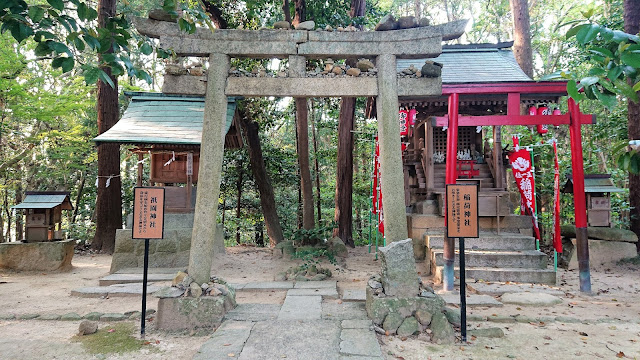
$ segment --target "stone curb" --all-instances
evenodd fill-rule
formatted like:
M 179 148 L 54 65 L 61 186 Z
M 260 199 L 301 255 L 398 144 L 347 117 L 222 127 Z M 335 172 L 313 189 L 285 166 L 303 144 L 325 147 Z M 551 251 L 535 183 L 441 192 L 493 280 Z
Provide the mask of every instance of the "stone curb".
M 136 320 L 140 318 L 140 311 L 129 311 L 124 313 L 109 313 L 91 312 L 83 316 L 75 313 L 67 313 L 62 315 L 54 314 L 39 314 L 31 313 L 18 315 L 12 314 L 0 314 L 0 321 L 25 320 L 57 321 L 79 321 L 84 319 L 89 320 L 105 322 L 114 322 L 128 320 Z M 149 309 L 146 311 L 147 319 L 151 317 L 156 313 L 156 309 Z

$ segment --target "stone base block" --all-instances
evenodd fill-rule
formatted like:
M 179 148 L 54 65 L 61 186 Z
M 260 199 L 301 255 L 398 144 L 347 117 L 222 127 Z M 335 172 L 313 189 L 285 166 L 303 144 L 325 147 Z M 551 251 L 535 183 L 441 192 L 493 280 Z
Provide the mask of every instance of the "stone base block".
M 421 297 L 417 296 L 409 298 L 381 297 L 375 295 L 373 289 L 367 285 L 365 307 L 368 316 L 375 324 L 380 325 L 384 322 L 385 318 L 391 313 L 398 313 L 404 318 L 414 316 L 417 310 L 422 310 L 433 314 L 437 312 L 441 312 L 445 304 L 444 300 L 439 296 L 433 293 L 431 297 Z
M 19 242 L 5 243 L 0 244 L 0 269 L 7 269 L 21 271 L 70 271 L 72 267 L 71 263 L 74 253 L 74 248 L 75 242 L 71 240 L 63 241 L 41 242 L 23 243 Z
M 636 256 L 636 244 L 629 242 L 612 241 L 604 240 L 598 240 L 588 239 L 590 266 L 593 268 L 614 263 L 622 259 Z M 569 248 L 569 257 L 568 270 L 574 270 L 578 269 L 577 251 L 575 251 L 576 247 L 576 240 L 571 238 L 571 243 L 573 246 Z M 566 251 L 568 247 L 566 245 L 564 251 Z
M 164 298 L 159 299 L 158 304 L 158 309 L 156 317 L 156 325 L 157 329 L 171 331 L 179 331 L 199 329 L 214 329 L 220 325 L 225 314 L 235 307 L 235 294 L 230 293 L 225 296 L 204 296 L 197 298 L 192 297 Z

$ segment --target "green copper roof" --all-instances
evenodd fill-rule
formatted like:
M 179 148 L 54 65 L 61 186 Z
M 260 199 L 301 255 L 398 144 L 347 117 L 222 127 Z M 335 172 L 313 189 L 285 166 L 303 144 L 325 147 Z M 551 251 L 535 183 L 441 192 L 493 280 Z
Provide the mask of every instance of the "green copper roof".
M 204 97 L 193 96 L 173 95 L 158 93 L 131 92 L 125 94 L 131 97 L 131 102 L 121 118 L 112 128 L 95 138 L 95 142 L 151 144 L 200 145 L 205 101 Z M 228 101 L 225 134 L 230 130 L 236 108 L 236 98 L 229 96 Z
M 473 48 L 473 44 L 449 49 L 444 48 L 441 55 L 433 59 L 429 59 L 443 64 L 442 73 L 442 84 L 483 83 L 508 82 L 530 82 L 534 81 L 524 73 L 517 63 L 511 50 L 507 50 L 496 48 Z M 400 71 L 407 68 L 412 64 L 419 69 L 423 66 L 426 59 L 399 59 L 397 62 L 397 70 Z
M 22 203 L 19 204 L 12 207 L 14 209 L 50 209 L 63 204 L 63 209 L 71 209 L 72 207 L 69 198 L 69 193 L 65 192 L 43 192 L 39 193 L 33 192 L 28 192 L 25 197 Z

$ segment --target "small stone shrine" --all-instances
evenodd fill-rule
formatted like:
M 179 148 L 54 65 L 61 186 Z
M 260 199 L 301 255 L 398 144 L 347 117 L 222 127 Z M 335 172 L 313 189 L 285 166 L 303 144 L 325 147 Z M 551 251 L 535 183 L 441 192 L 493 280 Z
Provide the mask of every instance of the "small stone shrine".
M 452 343 L 454 339 L 454 330 L 443 311 L 445 303 L 441 297 L 434 293 L 432 289 L 422 284 L 415 268 L 412 239 L 400 240 L 379 249 L 382 269 L 381 274 L 372 276 L 368 282 L 366 290 L 366 312 L 376 326 L 378 331 L 389 335 L 408 336 L 430 329 L 432 340 L 437 343 Z

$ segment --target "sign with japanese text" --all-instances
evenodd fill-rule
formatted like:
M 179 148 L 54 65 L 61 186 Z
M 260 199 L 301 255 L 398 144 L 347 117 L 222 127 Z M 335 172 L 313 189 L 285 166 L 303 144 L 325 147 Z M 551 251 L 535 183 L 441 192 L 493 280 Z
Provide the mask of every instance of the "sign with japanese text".
M 446 186 L 447 227 L 447 236 L 453 238 L 479 238 L 478 208 L 478 186 L 474 184 L 450 184 Z
M 154 187 L 134 187 L 134 194 L 133 230 L 132 239 L 163 239 L 164 207 L 165 189 Z

